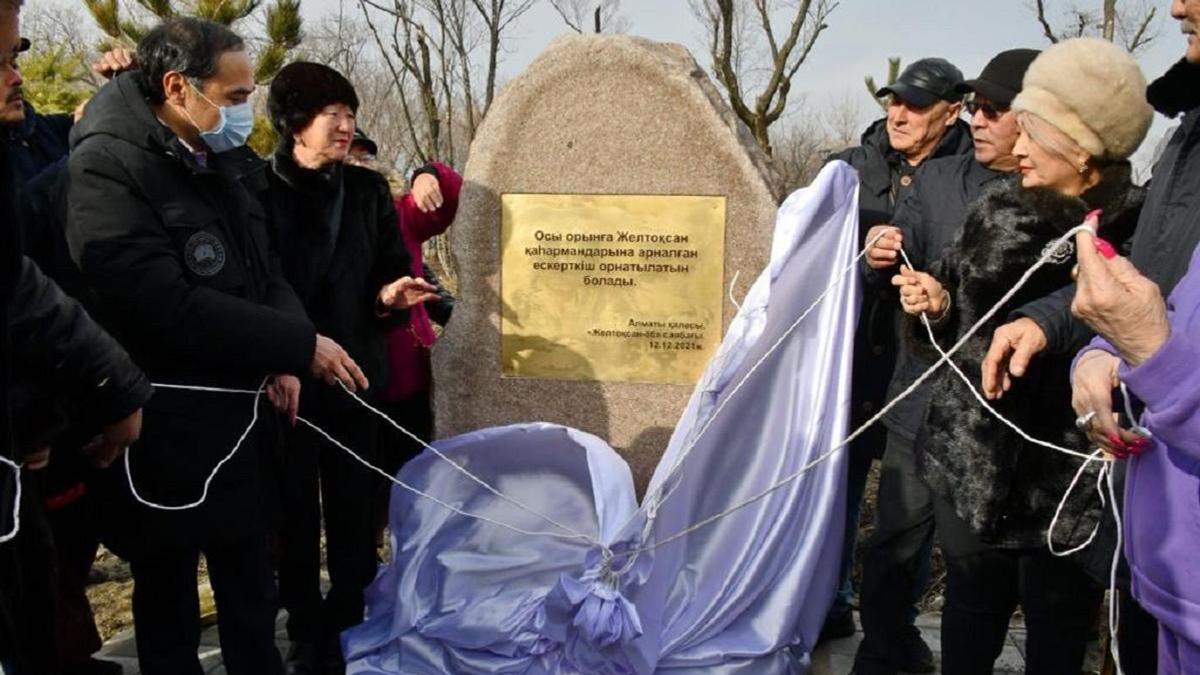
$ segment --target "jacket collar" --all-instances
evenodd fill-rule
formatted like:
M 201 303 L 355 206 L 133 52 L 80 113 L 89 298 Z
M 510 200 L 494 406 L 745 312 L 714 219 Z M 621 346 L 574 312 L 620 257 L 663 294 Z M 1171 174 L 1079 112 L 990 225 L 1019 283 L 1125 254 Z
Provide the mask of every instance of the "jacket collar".
M 16 139 L 28 140 L 32 138 L 36 132 L 38 123 L 38 116 L 32 104 L 27 101 L 23 102 L 24 112 L 24 117 L 22 122 L 11 126 L 10 131 L 11 136 Z
M 1162 76 L 1150 84 L 1147 89 L 1147 100 L 1158 112 L 1169 117 L 1174 117 L 1191 110 L 1200 107 L 1200 65 L 1193 64 L 1181 59 Z
M 937 158 L 964 154 L 974 146 L 971 138 L 969 125 L 961 119 L 957 119 L 952 127 L 944 134 L 935 148 L 921 163 Z M 890 165 L 897 166 L 906 161 L 901 153 L 893 151 L 887 155 Z
M 281 142 L 273 154 L 271 160 L 272 166 L 277 176 L 292 188 L 302 194 L 314 192 L 328 197 L 342 186 L 343 168 L 340 163 L 334 163 L 314 170 L 302 167 L 295 161 L 291 142 Z

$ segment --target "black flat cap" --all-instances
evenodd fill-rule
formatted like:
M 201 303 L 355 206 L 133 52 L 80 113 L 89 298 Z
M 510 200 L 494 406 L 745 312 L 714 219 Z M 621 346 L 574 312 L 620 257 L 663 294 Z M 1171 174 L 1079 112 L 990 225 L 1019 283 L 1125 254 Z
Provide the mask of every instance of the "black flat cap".
M 1033 49 L 1012 49 L 1000 53 L 989 61 L 978 78 L 967 80 L 960 85 L 960 93 L 974 92 L 1001 106 L 1008 107 L 1022 88 L 1022 82 L 1027 69 L 1041 52 Z
M 906 102 L 919 107 L 931 105 L 940 99 L 952 102 L 961 100 L 962 94 L 957 90 L 963 81 L 963 74 L 958 68 L 942 58 L 926 58 L 914 62 L 904 69 L 896 82 L 878 90 L 875 95 L 880 98 L 890 94 Z
M 351 143 L 351 147 L 360 146 L 367 150 L 372 155 L 378 155 L 378 146 L 360 127 L 356 127 Z

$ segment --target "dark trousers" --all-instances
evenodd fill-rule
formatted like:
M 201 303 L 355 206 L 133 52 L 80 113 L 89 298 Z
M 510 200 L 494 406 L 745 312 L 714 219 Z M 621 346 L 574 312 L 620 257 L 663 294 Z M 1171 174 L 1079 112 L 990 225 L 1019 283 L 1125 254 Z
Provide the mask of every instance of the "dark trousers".
M 895 643 L 916 630 L 913 624 L 917 611 L 916 607 L 927 585 L 931 552 L 935 529 L 931 493 L 917 474 L 912 441 L 890 432 L 882 464 L 876 510 L 875 529 L 865 550 L 860 596 L 860 613 L 864 637 L 859 649 L 859 657 L 892 663 Z
M 56 580 L 54 539 L 43 505 L 44 471 L 24 472 L 22 479 L 25 492 L 21 509 L 22 529 L 17 539 L 20 543 L 21 574 L 20 589 L 21 597 L 15 619 L 19 625 L 18 630 L 23 633 L 33 673 L 40 675 L 58 673 L 61 663 L 58 649 L 55 604 L 57 585 Z
M 57 510 L 48 510 L 47 514 L 54 537 L 57 587 L 56 600 L 58 651 L 65 667 L 84 663 L 101 648 L 102 643 L 86 593 L 88 576 L 94 562 L 99 544 L 99 528 L 94 507 L 86 497 L 79 501 Z
M 866 452 L 857 452 L 852 448 L 849 452 L 847 471 L 846 506 L 846 514 L 841 562 L 839 570 L 839 585 L 830 614 L 840 614 L 850 610 L 852 606 L 853 594 L 852 574 L 863 498 L 873 458 Z
M 1129 591 L 1118 589 L 1119 603 L 1119 628 L 1118 643 L 1123 675 L 1154 675 L 1159 671 L 1157 662 L 1159 638 L 1158 634 L 1159 626 L 1156 619 L 1140 606 Z
M 380 407 L 390 418 L 402 427 L 427 443 L 432 439 L 433 420 L 428 391 L 399 401 L 385 402 Z M 424 449 L 423 445 L 384 421 L 380 425 L 380 467 L 394 477 L 401 467 Z M 376 505 L 377 519 L 376 525 L 377 543 L 382 544 L 383 529 L 388 525 L 391 482 L 380 481 L 379 497 Z
M 218 629 L 225 668 L 230 675 L 282 675 L 282 664 L 275 643 L 275 619 L 278 609 L 277 597 L 269 565 L 266 535 L 262 535 L 196 548 L 157 551 L 154 555 L 130 561 L 134 579 L 133 608 L 140 671 L 146 675 L 203 675 L 197 654 L 200 635 L 197 571 L 200 552 L 204 554 L 218 612 Z
M 985 545 L 949 505 L 938 498 L 935 502 L 937 526 L 947 566 L 945 605 L 942 615 L 942 672 L 948 675 L 990 675 L 1003 647 L 1012 614 L 1019 604 L 1023 610 L 1027 630 L 1026 675 L 1058 675 L 1081 672 L 1089 633 L 1094 621 L 1098 597 L 1101 592 L 1074 559 L 1054 556 L 1046 547 L 1031 549 L 1002 549 Z
M 377 567 L 374 530 L 376 501 L 381 478 L 308 429 L 296 428 L 289 435 L 280 472 L 283 501 L 283 517 L 280 529 L 279 587 L 283 605 L 289 611 L 288 636 L 293 642 L 313 645 L 326 659 L 340 655 L 339 632 L 362 622 L 364 609 L 363 590 L 373 580 Z M 370 414 L 356 407 L 353 411 L 323 415 L 313 411 L 302 413 L 370 462 L 377 463 L 378 428 Z M 324 597 L 320 586 L 320 540 L 323 514 L 330 588 Z

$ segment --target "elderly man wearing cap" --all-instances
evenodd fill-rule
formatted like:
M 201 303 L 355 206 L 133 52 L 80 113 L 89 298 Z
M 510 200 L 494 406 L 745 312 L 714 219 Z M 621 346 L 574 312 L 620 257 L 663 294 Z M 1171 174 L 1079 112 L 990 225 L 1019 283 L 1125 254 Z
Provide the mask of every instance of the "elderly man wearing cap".
M 897 82 L 876 92 L 879 97 L 888 97 L 887 116 L 871 124 L 862 135 L 861 144 L 830 157 L 848 162 L 858 171 L 860 182 L 859 202 L 861 237 L 873 225 L 891 222 L 894 210 L 913 186 L 916 169 L 931 158 L 968 154 L 971 147 L 967 125 L 959 119 L 962 95 L 956 91 L 963 78 L 959 70 L 944 59 L 930 58 L 917 61 L 904 70 Z M 896 357 L 896 304 L 894 292 L 883 286 L 865 295 L 855 342 L 852 425 L 856 427 L 867 421 L 881 405 Z M 849 465 L 846 522 L 839 590 L 822 631 L 822 640 L 850 636 L 855 632 L 851 604 L 853 593 L 850 578 L 862 496 L 871 463 L 882 455 L 885 441 L 884 429 L 877 427 L 857 439 L 852 447 Z
M 858 674 L 912 672 L 922 665 L 924 673 L 932 670 L 932 658 L 913 624 L 928 575 L 928 558 L 934 533 L 932 501 L 928 490 L 917 474 L 913 446 L 928 403 L 929 387 L 923 387 L 900 403 L 883 419 L 887 437 L 878 496 L 876 527 L 865 553 L 860 601 L 864 637 L 855 663 Z M 896 268 L 901 244 L 918 268 L 932 262 L 961 227 L 968 207 L 988 185 L 1015 173 L 1018 163 L 1012 152 L 1020 130 L 1009 107 L 1021 87 L 1024 72 L 1039 52 L 1025 48 L 998 53 L 986 66 L 978 78 L 959 83 L 957 92 L 973 95 L 967 104 L 975 152 L 933 159 L 922 165 L 890 224 L 874 226 L 866 235 L 866 243 L 874 242 L 866 259 L 868 294 L 892 293 L 888 280 Z M 910 385 L 930 364 L 914 355 L 909 339 L 899 341 L 899 356 L 884 400 L 890 400 Z

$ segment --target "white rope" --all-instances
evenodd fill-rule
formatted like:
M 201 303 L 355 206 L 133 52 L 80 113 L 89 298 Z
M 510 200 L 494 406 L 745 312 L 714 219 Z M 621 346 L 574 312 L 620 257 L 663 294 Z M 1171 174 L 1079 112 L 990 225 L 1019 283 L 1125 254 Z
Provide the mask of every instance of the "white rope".
M 1102 523 L 1098 521 L 1095 527 L 1083 543 L 1066 551 L 1056 551 L 1053 539 L 1053 534 L 1061 514 L 1075 487 L 1091 462 L 1100 461 L 1104 463 L 1097 477 L 1097 490 L 1103 508 L 1111 508 L 1116 524 L 1116 544 L 1113 554 L 1110 573 L 1109 600 L 1110 645 L 1118 675 L 1123 673 L 1120 662 L 1118 640 L 1118 628 L 1119 614 L 1116 578 L 1122 550 L 1122 523 L 1114 486 L 1113 460 L 1104 457 L 1104 450 L 1098 449 L 1090 454 L 1081 453 L 1036 439 L 995 410 L 976 388 L 972 382 L 952 360 L 946 360 L 982 406 L 1029 442 L 1070 455 L 1085 458 L 1057 506 L 1047 532 L 1048 549 L 1054 556 L 1067 557 L 1083 550 L 1092 544 L 1099 532 Z M 1137 419 L 1134 414 L 1130 395 L 1124 381 L 1119 384 L 1126 414 L 1135 432 L 1148 439 L 1151 435 L 1148 429 L 1137 425 Z M 926 314 L 920 314 L 931 343 L 939 353 L 944 355 Z M 910 269 L 915 269 L 902 248 L 901 254 Z M 1103 485 L 1107 483 L 1109 497 L 1106 501 Z M 1090 233 L 1092 228 L 1082 225 L 1074 229 L 1086 228 Z M 1058 245 L 1048 248 L 1052 252 L 1058 249 Z
M 940 356 L 939 361 L 922 374 L 904 391 L 838 444 L 797 471 L 754 496 L 660 541 L 631 551 L 634 555 L 663 546 L 756 502 L 797 479 L 809 470 L 830 458 L 876 423 L 927 380 L 943 363 L 949 363 L 986 408 L 1029 441 L 1070 454 L 1077 454 L 1090 461 L 1094 458 L 1032 438 L 989 406 L 951 358 L 1029 279 L 1067 239 L 1087 226 L 1079 226 L 1062 235 L 1020 279 L 1012 289 L 946 352 L 938 345 L 927 322 L 926 327 Z M 371 464 L 308 420 L 299 419 L 361 463 L 403 488 L 425 497 L 461 515 L 492 523 L 521 534 L 551 536 L 564 539 L 579 540 L 604 548 L 603 544 L 588 535 L 578 532 L 502 493 L 397 423 L 384 413 L 342 386 L 354 399 L 478 484 L 503 500 L 564 530 L 567 534 L 527 531 L 475 514 L 468 513 L 407 485 Z M 662 491 L 728 403 L 794 331 L 843 281 L 875 242 L 883 236 L 883 232 L 865 246 L 841 273 L 768 349 L 721 401 L 708 420 L 682 452 L 655 493 L 646 497 L 626 525 L 647 505 L 655 511 L 676 491 L 672 488 L 663 496 Z M 171 384 L 155 384 L 157 388 L 221 393 L 253 394 L 255 398 L 252 419 L 232 449 L 214 468 L 205 481 L 201 497 L 193 503 L 181 505 L 161 505 L 146 500 L 137 493 L 132 477 L 129 451 L 125 457 L 125 468 L 131 491 L 139 502 L 151 508 L 173 511 L 194 508 L 206 501 L 211 483 L 222 467 L 236 454 L 258 420 L 258 403 L 266 384 L 265 380 L 257 391 Z
M 347 453 L 354 459 L 370 470 L 380 475 L 394 484 L 419 496 L 428 499 L 445 508 L 459 515 L 483 521 L 509 530 L 519 534 L 531 536 L 544 536 L 570 540 L 581 540 L 590 545 L 602 545 L 591 537 L 585 534 L 564 534 L 556 532 L 531 531 L 520 528 L 480 515 L 465 511 L 431 495 L 409 485 L 372 464 L 321 428 L 303 417 L 297 417 L 297 421 L 306 425 L 334 445 Z
M 0 455 L 0 462 L 11 468 L 15 487 L 12 514 L 12 526 L 8 532 L 0 536 L 0 544 L 6 543 L 14 539 L 18 534 L 20 530 L 20 507 L 22 495 L 21 465 L 6 457 Z
M 1026 441 L 1058 452 L 1084 459 L 1089 461 L 1093 459 L 1094 455 L 1073 450 L 1033 437 L 996 410 L 978 390 L 972 381 L 951 358 L 945 361 L 966 385 L 976 400 L 994 417 L 1012 429 Z M 925 328 L 931 344 L 941 357 L 946 355 L 937 340 L 928 317 L 923 312 L 920 316 L 920 321 Z M 900 252 L 906 264 L 910 269 L 915 269 L 905 251 L 902 248 Z M 1051 247 L 1052 252 L 1057 247 Z M 1083 466 L 1087 466 L 1086 460 Z
M 940 359 L 918 377 L 911 385 L 884 406 L 872 417 L 838 444 L 800 469 L 749 498 L 652 544 L 634 549 L 631 553 L 649 552 L 675 541 L 768 496 L 777 490 L 795 481 L 814 467 L 827 460 L 858 437 L 911 394 L 956 353 L 1025 285 L 1036 271 L 1045 265 L 1062 244 L 1079 232 L 1091 230 L 1087 225 L 1079 225 L 1064 234 L 1044 249 L 1042 256 L 1024 273 L 1013 287 L 987 312 L 947 351 L 939 349 Z M 719 413 L 723 406 L 765 361 L 799 323 L 794 323 L 780 338 L 754 365 L 717 409 L 701 433 L 705 431 Z M 855 260 L 861 257 L 871 247 L 871 241 Z M 682 462 L 682 456 L 672 470 L 672 475 Z M 830 291 L 832 287 L 822 294 L 822 298 Z M 688 450 L 695 446 L 694 441 Z
M 591 545 L 602 546 L 601 542 L 586 534 L 577 532 L 503 494 L 397 423 L 388 416 L 352 392 L 343 384 L 342 389 L 361 405 L 386 420 L 394 427 L 436 454 L 440 458 L 505 501 L 527 512 L 545 519 L 556 526 L 566 530 L 568 534 L 524 530 L 486 517 L 464 511 L 402 482 L 372 464 L 322 429 L 303 417 L 297 417 L 297 421 L 302 422 L 366 467 L 405 489 L 428 499 L 456 513 L 500 526 L 520 534 L 548 536 L 571 540 L 582 540 Z M 211 471 L 205 481 L 203 490 L 199 499 L 191 503 L 179 505 L 167 505 L 151 502 L 140 495 L 135 486 L 130 465 L 130 451 L 126 449 L 125 460 L 126 475 L 132 494 L 139 503 L 154 509 L 168 511 L 181 511 L 198 507 L 207 500 L 210 485 L 226 462 L 231 460 L 258 421 L 259 402 L 268 380 L 264 380 L 262 386 L 256 390 L 189 385 L 154 383 L 154 388 L 214 393 L 254 395 L 254 408 L 251 420 L 232 449 Z
M 342 384 L 343 390 L 361 405 L 381 418 L 393 427 L 413 440 L 461 473 L 502 500 L 563 530 L 573 536 L 569 538 L 582 538 L 598 546 L 604 547 L 601 542 L 583 533 L 577 531 L 503 493 L 456 462 L 442 452 L 396 422 L 389 416 L 361 398 Z
M 741 312 L 742 305 L 735 299 L 734 292 L 740 274 L 740 270 L 734 272 L 735 273 L 730 284 L 728 291 L 728 299 L 735 307 L 737 312 Z
M 184 385 L 162 385 L 156 384 L 152 386 L 170 389 L 202 391 L 216 393 L 237 393 L 241 394 L 252 393 L 254 397 L 252 418 L 232 448 L 214 467 L 204 482 L 201 496 L 194 502 L 178 505 L 165 505 L 152 502 L 142 497 L 137 490 L 132 475 L 131 462 L 132 448 L 126 448 L 124 455 L 124 467 L 129 487 L 134 498 L 143 505 L 154 509 L 166 511 L 181 511 L 200 507 L 207 499 L 211 485 L 223 466 L 235 456 L 258 421 L 259 413 L 259 402 L 262 393 L 267 385 L 268 379 L 264 379 L 258 390 L 252 392 L 247 390 L 228 390 L 212 387 L 195 387 Z
M 1107 475 L 1111 471 L 1112 461 L 1100 459 L 1103 455 L 1103 450 L 1097 450 L 1081 465 L 1056 508 L 1054 515 L 1047 531 L 1047 541 L 1050 554 L 1060 557 L 1067 557 L 1085 549 L 1093 542 L 1099 531 L 1101 523 L 1099 522 L 1083 543 L 1066 551 L 1059 551 L 1055 549 L 1053 535 L 1062 512 L 1070 496 L 1092 460 L 1105 462 L 1098 473 L 1096 488 L 1101 500 L 1102 508 L 1107 507 L 1107 501 L 1104 490 L 1103 485 Z
M 688 443 L 654 492 L 646 495 L 642 502 L 622 527 L 616 531 L 622 531 L 635 520 L 638 514 L 651 503 L 656 510 L 676 491 L 672 489 L 664 495 L 663 490 L 679 470 L 684 462 L 727 405 L 757 371 L 792 334 L 799 326 L 836 288 L 842 284 L 847 275 L 855 269 L 859 261 L 877 241 L 888 233 L 883 231 L 867 243 L 851 262 L 843 268 L 835 281 L 828 285 L 820 295 L 815 299 L 754 364 L 719 403 L 700 430 Z M 885 408 L 881 413 L 872 418 L 842 444 L 847 444 L 882 416 L 889 408 Z M 838 446 L 822 457 L 829 456 L 842 446 Z
M 1119 627 L 1120 613 L 1118 605 L 1117 575 L 1123 544 L 1123 525 L 1114 485 L 1114 472 L 1109 470 L 1107 478 L 1108 489 L 1116 527 L 1116 538 L 1115 549 L 1110 570 L 1109 627 L 1110 635 L 1110 648 L 1118 675 L 1123 675 L 1120 658 L 1119 643 Z

